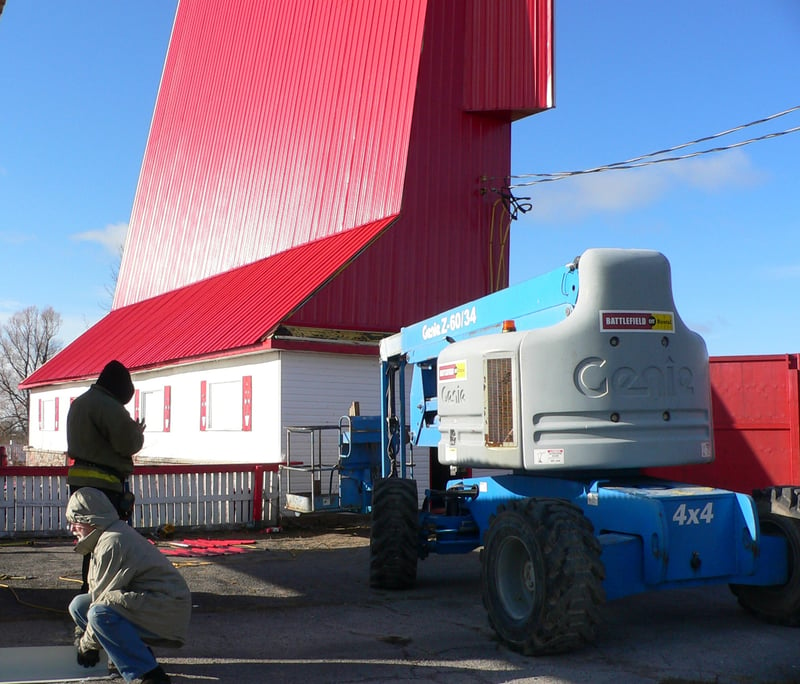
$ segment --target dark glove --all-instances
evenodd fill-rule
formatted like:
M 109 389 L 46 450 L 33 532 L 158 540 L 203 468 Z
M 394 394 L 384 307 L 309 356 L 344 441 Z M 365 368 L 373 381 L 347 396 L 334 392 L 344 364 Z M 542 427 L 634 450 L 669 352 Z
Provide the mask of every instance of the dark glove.
M 98 664 L 100 657 L 99 650 L 93 649 L 86 650 L 84 651 L 79 647 L 77 651 L 77 660 L 78 664 L 86 668 L 93 667 Z
M 120 519 L 127 521 L 131 518 L 134 512 L 135 496 L 131 491 L 126 491 L 122 493 L 119 501 L 118 512 Z

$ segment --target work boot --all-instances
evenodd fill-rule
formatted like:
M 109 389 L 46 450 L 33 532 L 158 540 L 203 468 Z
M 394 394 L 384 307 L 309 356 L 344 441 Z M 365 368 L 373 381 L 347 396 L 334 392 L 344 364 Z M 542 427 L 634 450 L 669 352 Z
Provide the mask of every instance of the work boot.
M 143 675 L 141 680 L 141 684 L 171 684 L 171 680 L 160 665 Z

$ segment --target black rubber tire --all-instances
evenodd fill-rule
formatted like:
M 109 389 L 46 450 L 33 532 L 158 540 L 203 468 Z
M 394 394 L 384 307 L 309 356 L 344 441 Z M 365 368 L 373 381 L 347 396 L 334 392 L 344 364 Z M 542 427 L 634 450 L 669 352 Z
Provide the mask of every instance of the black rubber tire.
M 417 564 L 419 553 L 419 520 L 417 487 L 415 479 L 387 478 L 376 481 L 372 495 L 372 516 L 370 546 L 370 586 L 374 588 L 397 590 L 412 588 L 416 582 Z
M 739 603 L 744 609 L 768 623 L 794 627 L 800 626 L 800 520 L 770 512 L 764 512 L 759 515 L 761 534 L 780 534 L 785 538 L 788 546 L 788 560 L 789 578 L 785 584 L 776 586 L 762 586 L 731 584 L 730 589 L 737 598 Z
M 482 596 L 490 624 L 502 642 L 511 648 L 527 655 L 538 656 L 572 651 L 595 640 L 605 598 L 603 586 L 604 568 L 600 559 L 601 549 L 590 522 L 579 508 L 567 501 L 547 499 L 522 499 L 500 506 L 491 520 L 481 553 Z

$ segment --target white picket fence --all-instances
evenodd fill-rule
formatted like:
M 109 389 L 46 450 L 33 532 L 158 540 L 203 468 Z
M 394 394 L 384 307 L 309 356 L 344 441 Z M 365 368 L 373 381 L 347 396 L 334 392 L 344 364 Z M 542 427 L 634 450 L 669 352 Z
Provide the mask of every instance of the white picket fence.
M 129 482 L 136 501 L 132 524 L 138 529 L 154 529 L 168 524 L 178 528 L 213 529 L 276 525 L 279 518 L 280 489 L 277 464 L 236 464 L 230 465 L 176 466 L 157 466 L 137 467 Z M 69 535 L 64 514 L 69 496 L 66 467 L 13 467 L 0 470 L 0 537 L 45 537 Z

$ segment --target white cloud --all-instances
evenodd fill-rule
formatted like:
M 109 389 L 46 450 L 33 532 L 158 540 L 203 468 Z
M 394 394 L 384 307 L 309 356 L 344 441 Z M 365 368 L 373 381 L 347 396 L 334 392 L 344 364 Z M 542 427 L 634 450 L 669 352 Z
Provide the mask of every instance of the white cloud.
M 776 264 L 771 266 L 766 267 L 763 271 L 766 277 L 775 280 L 791 280 L 800 279 L 800 264 L 796 263 L 794 264 L 780 265 Z
M 716 192 L 724 189 L 754 185 L 762 180 L 763 174 L 754 168 L 747 154 L 740 150 L 732 150 L 720 155 L 627 170 L 610 171 L 584 175 L 548 183 L 537 184 L 532 192 L 534 204 L 533 219 L 571 221 L 596 212 L 626 212 L 652 204 L 676 188 L 687 187 L 709 192 Z
M 748 155 L 740 149 L 734 149 L 721 154 L 691 159 L 686 161 L 666 164 L 665 169 L 679 182 L 697 188 L 710 191 L 714 191 L 729 187 L 745 187 L 754 185 L 764 180 L 766 175 L 753 166 Z
M 84 232 L 75 234 L 71 236 L 74 240 L 98 243 L 102 246 L 109 252 L 117 256 L 120 253 L 124 245 L 128 227 L 127 223 L 108 224 L 104 229 Z
M 8 231 L 0 231 L 0 242 L 10 245 L 19 245 L 34 239 L 32 235 Z

